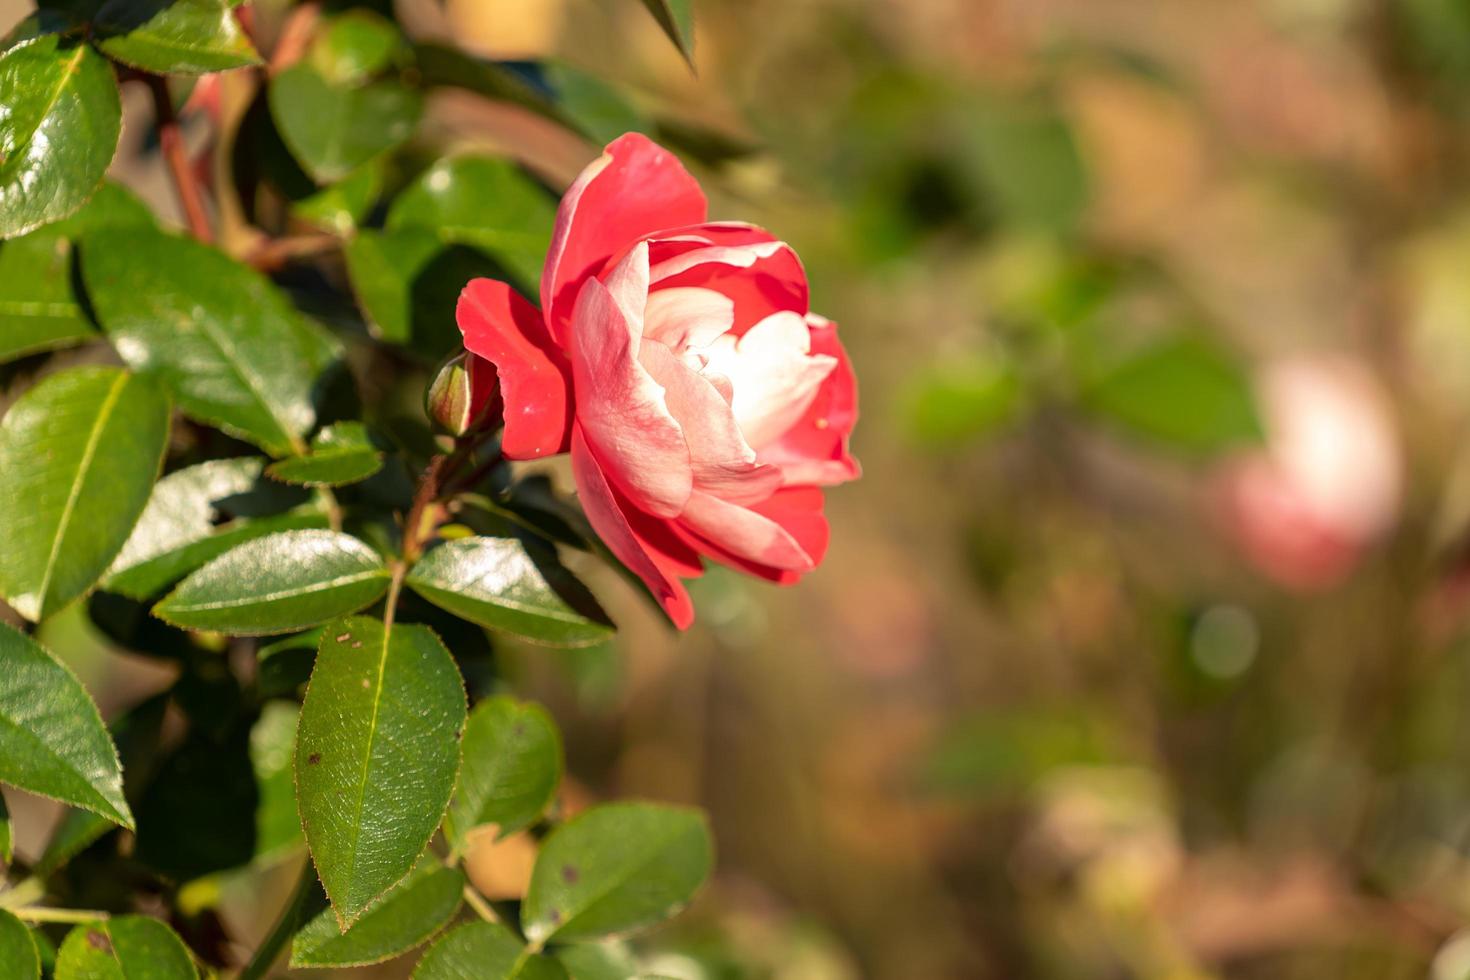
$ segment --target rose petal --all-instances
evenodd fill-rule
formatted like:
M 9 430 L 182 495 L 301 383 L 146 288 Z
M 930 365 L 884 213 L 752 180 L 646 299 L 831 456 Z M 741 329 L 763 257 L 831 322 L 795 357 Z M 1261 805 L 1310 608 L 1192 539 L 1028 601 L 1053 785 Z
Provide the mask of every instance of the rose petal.
M 708 358 L 708 370 L 728 377 L 733 386 L 732 408 L 747 442 L 758 451 L 790 430 L 810 407 L 824 381 L 838 365 L 834 356 L 810 354 L 811 333 L 803 317 L 789 311 L 773 314 L 752 327 L 741 337 L 726 334 L 699 352 Z
M 734 320 L 734 303 L 730 298 L 712 290 L 692 287 L 675 287 L 653 291 L 649 296 L 644 315 L 644 337 L 664 344 L 676 354 L 682 354 L 685 346 L 704 347 L 732 328 Z
M 577 400 L 577 418 L 588 441 L 613 480 L 637 506 L 663 518 L 678 516 L 694 487 L 690 456 L 684 433 L 666 405 L 664 391 L 638 360 L 642 328 L 641 311 L 646 294 L 647 253 L 640 245 L 612 272 L 606 285 L 594 278 L 585 280 L 574 311 L 571 356 Z
M 679 520 L 682 525 L 736 558 L 783 571 L 805 572 L 815 567 L 815 562 L 793 535 L 776 521 L 749 508 L 728 502 L 708 493 L 695 490 Z
M 766 499 L 782 485 L 782 474 L 778 467 L 756 463 L 756 452 L 746 443 L 729 403 L 707 379 L 691 370 L 659 342 L 647 342 L 643 348 L 642 361 L 655 381 L 664 388 L 667 406 L 682 428 L 688 444 L 695 490 L 709 492 L 733 503 L 747 504 Z
M 575 426 L 571 440 L 571 458 L 573 474 L 584 510 L 593 528 L 612 553 L 647 586 L 675 625 L 681 629 L 687 629 L 695 617 L 692 602 L 680 579 L 680 574 L 689 575 L 700 566 L 697 555 L 677 541 L 655 519 L 624 504 L 608 481 L 579 426 Z
M 811 558 L 813 565 L 820 564 L 826 553 L 829 537 L 829 526 L 823 514 L 823 492 L 813 487 L 779 489 L 769 500 L 753 506 L 751 510 L 775 521 L 785 529 Z M 711 558 L 744 572 L 784 585 L 795 584 L 805 572 L 781 569 L 746 560 L 733 554 L 714 543 L 681 527 L 676 527 L 690 544 Z
M 795 251 L 763 230 L 749 224 L 709 224 L 665 233 L 651 243 L 652 282 L 659 288 L 682 287 L 704 287 L 728 296 L 735 306 L 733 330 L 738 334 L 775 312 L 790 311 L 804 315 L 809 311 L 809 291 L 805 272 Z
M 811 331 L 811 352 L 836 358 L 836 367 L 822 383 L 813 401 L 798 421 L 779 438 L 761 448 L 759 458 L 782 468 L 787 485 L 832 485 L 855 479 L 860 475 L 860 467 L 849 451 L 849 439 L 857 419 L 857 390 L 854 372 L 837 335 L 836 325 L 813 313 L 806 318 Z
M 501 451 L 509 459 L 528 460 L 562 452 L 566 449 L 572 416 L 571 395 L 568 384 L 569 368 L 565 355 L 552 343 L 540 313 L 507 284 L 489 279 L 473 279 L 461 293 L 455 315 L 467 349 L 495 365 L 505 406 L 505 429 Z
M 696 224 L 704 220 L 708 203 L 695 180 L 671 153 L 639 134 L 629 133 L 610 143 L 600 158 L 583 171 L 562 199 L 541 282 L 541 302 L 553 337 L 565 346 L 567 326 L 583 280 L 598 273 L 612 256 L 625 250 L 632 243 L 664 229 Z

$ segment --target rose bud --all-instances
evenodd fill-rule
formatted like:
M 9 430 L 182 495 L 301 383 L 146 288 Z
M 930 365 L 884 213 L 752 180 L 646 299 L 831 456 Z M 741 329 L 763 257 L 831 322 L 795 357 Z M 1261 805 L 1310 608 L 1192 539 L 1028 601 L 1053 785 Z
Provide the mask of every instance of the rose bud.
M 540 286 L 540 311 L 502 282 L 474 279 L 461 295 L 456 316 L 468 349 L 496 365 L 505 406 L 504 454 L 520 461 L 570 451 L 574 479 L 588 519 L 612 552 L 645 583 L 677 626 L 688 627 L 694 612 L 682 579 L 700 575 L 706 558 L 782 584 L 791 584 L 822 561 L 829 537 L 821 489 L 859 475 L 847 443 L 857 416 L 855 379 L 833 323 L 810 312 L 804 268 L 789 246 L 751 224 L 707 222 L 705 196 L 672 154 L 636 133 L 616 139 L 578 178 L 562 199 Z
M 485 427 L 494 421 L 493 405 L 498 388 L 494 366 L 471 353 L 463 352 L 452 356 L 443 363 L 427 390 L 425 398 L 425 411 L 432 421 L 454 436 L 461 436 Z

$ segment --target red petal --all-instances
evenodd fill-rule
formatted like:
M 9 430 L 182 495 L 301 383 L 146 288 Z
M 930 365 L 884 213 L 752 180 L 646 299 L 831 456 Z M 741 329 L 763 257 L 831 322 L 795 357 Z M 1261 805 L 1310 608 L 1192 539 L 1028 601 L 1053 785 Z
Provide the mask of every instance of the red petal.
M 839 363 L 822 385 L 814 401 L 802 418 L 785 435 L 761 449 L 760 460 L 781 467 L 788 485 L 831 485 L 855 479 L 860 475 L 860 467 L 849 451 L 849 438 L 857 419 L 857 386 L 853 369 L 838 338 L 835 324 L 810 315 L 808 321 L 812 334 L 811 353 L 836 357 Z
M 671 153 L 639 134 L 629 133 L 608 144 L 602 157 L 586 168 L 562 199 L 541 283 L 541 300 L 553 336 L 564 346 L 572 308 L 584 280 L 600 271 L 614 255 L 661 230 L 703 222 L 708 204 L 696 181 Z
M 673 538 L 665 523 L 632 507 L 622 500 L 608 481 L 579 427 L 575 425 L 572 437 L 571 454 L 573 473 L 585 513 L 599 536 L 616 557 L 646 584 L 677 628 L 686 629 L 693 621 L 695 609 L 679 577 L 697 574 L 700 569 L 697 554 Z
M 455 315 L 467 349 L 495 365 L 505 407 L 505 431 L 501 450 L 508 459 L 529 460 L 566 451 L 572 415 L 569 366 L 563 353 L 551 341 L 540 313 L 507 284 L 486 278 L 471 281 L 461 293 Z

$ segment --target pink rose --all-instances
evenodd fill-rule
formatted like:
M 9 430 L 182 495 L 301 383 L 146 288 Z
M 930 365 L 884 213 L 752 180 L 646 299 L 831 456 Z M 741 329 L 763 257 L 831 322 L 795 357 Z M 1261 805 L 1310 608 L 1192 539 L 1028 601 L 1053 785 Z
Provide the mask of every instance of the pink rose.
M 581 502 L 594 529 L 617 557 L 642 579 L 680 629 L 692 623 L 693 607 L 681 579 L 699 575 L 706 557 L 782 584 L 791 584 L 822 561 L 829 538 L 821 488 L 859 475 L 847 443 L 857 415 L 855 379 L 832 323 L 809 312 L 807 279 L 795 253 L 762 229 L 739 223 L 706 223 L 707 202 L 697 183 L 670 153 L 637 133 L 616 139 L 580 176 L 562 200 L 541 283 L 541 312 L 503 283 L 482 278 L 468 283 L 456 312 L 467 349 L 496 365 L 505 406 L 504 455 L 523 461 L 569 450 Z

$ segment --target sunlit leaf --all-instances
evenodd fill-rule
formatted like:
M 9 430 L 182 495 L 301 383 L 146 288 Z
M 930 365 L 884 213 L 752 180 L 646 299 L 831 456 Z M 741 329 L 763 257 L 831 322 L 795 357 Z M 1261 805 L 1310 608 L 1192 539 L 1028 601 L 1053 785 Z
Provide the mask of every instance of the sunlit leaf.
M 463 740 L 463 762 L 456 791 L 446 819 L 446 832 L 457 848 L 463 848 L 467 833 L 475 827 L 495 824 L 501 837 L 528 826 L 542 814 L 554 795 L 563 769 L 560 733 L 550 715 L 539 705 L 519 702 L 505 695 L 484 700 L 470 713 Z
M 569 980 L 565 969 L 553 959 L 536 954 L 503 926 L 493 922 L 477 921 L 459 926 L 438 940 L 420 960 L 412 975 L 412 980 Z
M 197 980 L 198 974 L 188 949 L 174 932 L 160 920 L 138 915 L 126 915 L 76 926 L 67 936 L 59 950 L 56 967 L 56 980 Z
M 157 0 L 106 0 L 94 19 L 100 48 L 117 61 L 147 71 L 178 74 L 199 74 L 259 64 L 260 58 L 235 17 L 228 0 L 174 0 L 162 4 Z
M 292 944 L 291 963 L 292 967 L 344 967 L 379 963 L 422 944 L 445 926 L 459 909 L 466 880 L 461 871 L 426 860 L 405 880 L 364 911 L 361 918 L 344 933 L 331 910 L 324 911 L 297 933 Z

